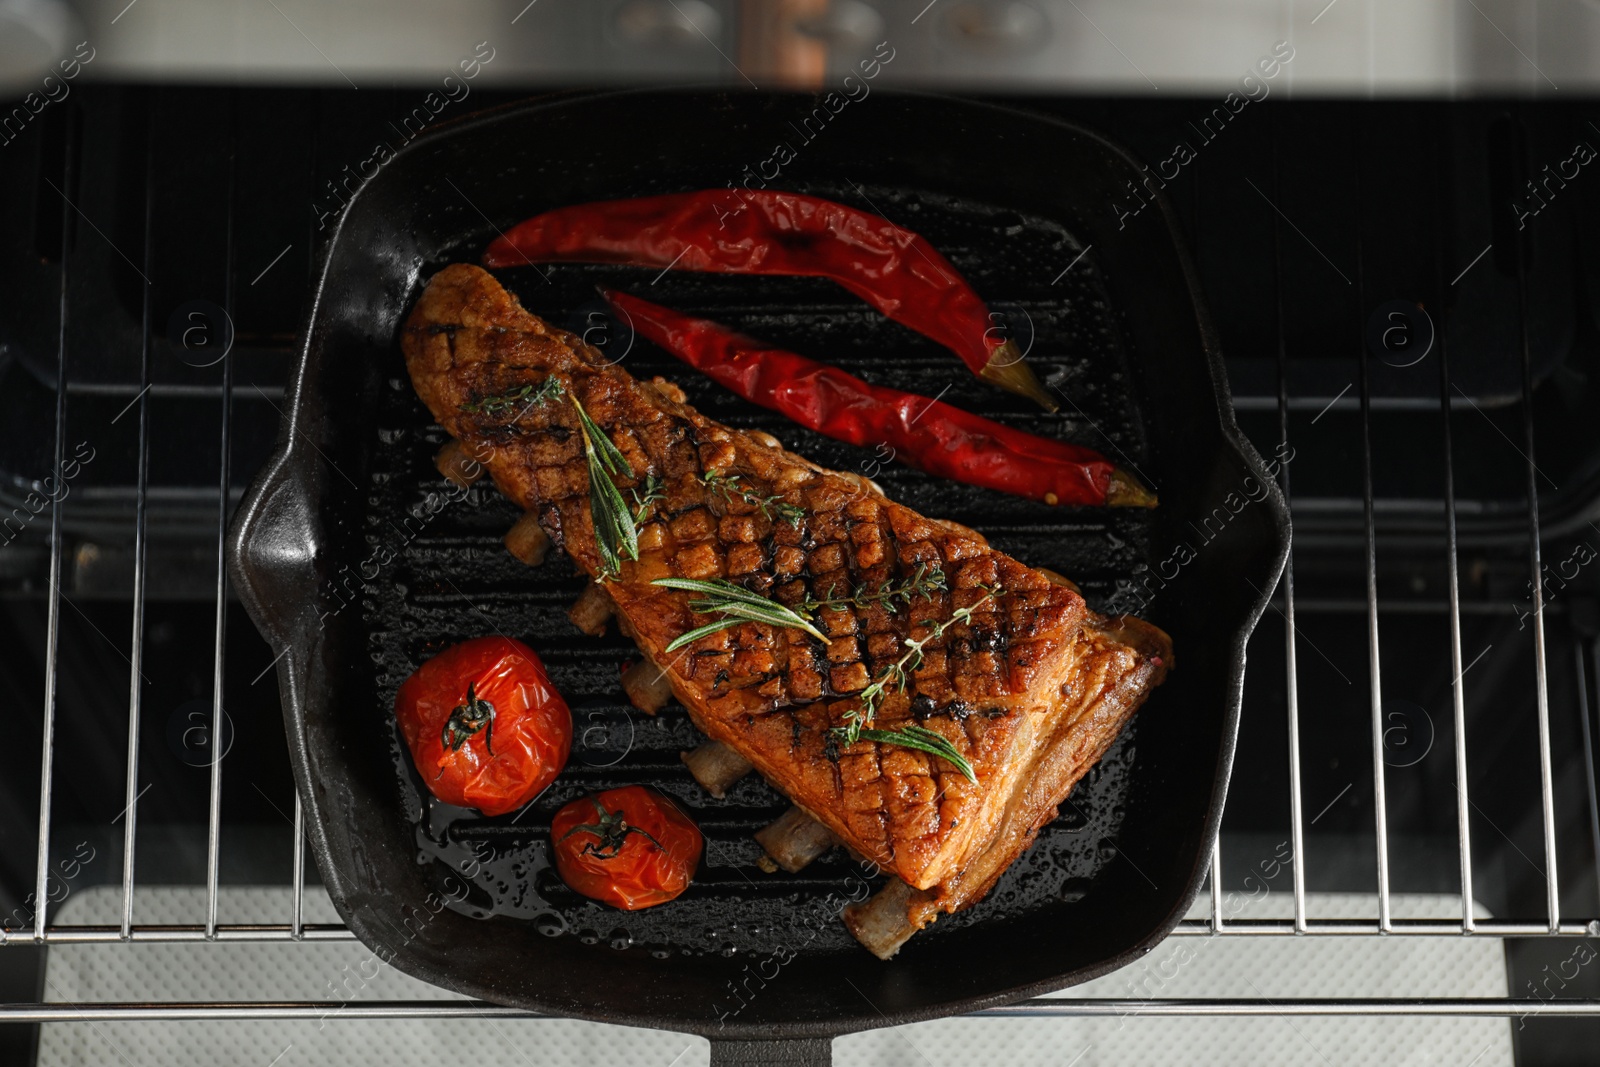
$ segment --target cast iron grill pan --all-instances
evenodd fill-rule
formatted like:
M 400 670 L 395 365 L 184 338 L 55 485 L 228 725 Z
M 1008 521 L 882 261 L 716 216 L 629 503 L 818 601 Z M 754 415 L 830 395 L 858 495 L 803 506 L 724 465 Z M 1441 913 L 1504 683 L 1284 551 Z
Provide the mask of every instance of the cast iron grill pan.
M 761 873 L 751 835 L 788 805 L 754 775 L 718 802 L 693 782 L 677 756 L 699 738 L 677 705 L 652 719 L 628 707 L 618 677 L 632 644 L 578 634 L 565 615 L 584 582 L 563 554 L 534 569 L 509 558 L 499 540 L 519 512 L 487 485 L 453 493 L 431 464 L 445 436 L 411 392 L 396 332 L 429 275 L 450 262 L 475 261 L 496 231 L 547 207 L 593 199 L 722 186 L 763 157 L 812 101 L 805 97 L 621 93 L 524 104 L 467 119 L 413 142 L 353 199 L 330 246 L 280 449 L 241 507 L 232 539 L 234 577 L 251 615 L 279 648 L 287 725 L 315 851 L 334 902 L 357 935 L 402 969 L 447 988 L 532 1010 L 735 1038 L 814 1038 L 982 1007 L 1082 981 L 1126 963 L 1164 937 L 1198 890 L 1220 813 L 1237 721 L 1244 641 L 1276 579 L 1287 545 L 1287 514 L 1234 427 L 1217 354 L 1165 211 L 1117 232 L 1107 199 L 1135 164 L 1097 137 L 1060 123 L 976 104 L 887 94 L 835 117 L 773 184 L 866 207 L 924 234 L 975 283 L 1045 381 L 1070 399 L 1055 416 L 973 379 L 953 356 L 817 279 L 760 279 L 565 265 L 499 272 L 532 312 L 590 338 L 637 376 L 669 375 L 704 413 L 736 426 L 764 429 L 823 465 L 874 475 L 892 498 L 983 531 L 999 549 L 1074 577 L 1097 609 L 1136 608 L 1173 635 L 1179 666 L 1034 846 L 977 908 L 941 919 L 885 964 L 858 947 L 837 920 L 838 907 L 879 885 L 838 849 L 799 875 Z M 1145 474 L 1162 495 L 1157 512 L 1054 508 L 926 477 L 873 450 L 840 445 L 738 399 L 656 350 L 607 317 L 593 287 L 603 282 L 835 363 L 869 380 L 899 385 L 1032 430 L 1089 444 Z M 394 691 L 418 663 L 455 641 L 498 631 L 536 647 L 575 712 L 574 759 L 557 783 L 523 812 L 490 820 L 436 802 L 411 767 L 391 717 Z M 545 860 L 550 814 L 576 795 L 634 781 L 664 789 L 702 825 L 708 848 L 694 885 L 672 905 L 629 915 L 583 899 L 562 886 Z M 1180 568 L 1169 561 L 1180 543 L 1196 550 Z

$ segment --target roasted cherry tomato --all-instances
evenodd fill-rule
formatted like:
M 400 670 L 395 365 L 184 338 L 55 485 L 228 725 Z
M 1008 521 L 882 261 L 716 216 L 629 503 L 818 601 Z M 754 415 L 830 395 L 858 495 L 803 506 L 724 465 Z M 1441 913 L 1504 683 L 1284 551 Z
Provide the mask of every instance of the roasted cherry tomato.
M 638 910 L 674 899 L 688 887 L 703 851 L 703 838 L 696 825 L 665 796 L 644 786 L 634 785 L 595 794 L 569 803 L 556 814 L 551 827 L 555 864 L 565 883 L 579 893 L 626 910 Z
M 513 811 L 534 798 L 556 778 L 568 761 L 573 731 L 571 714 L 564 700 L 551 683 L 538 656 L 523 643 L 500 636 L 476 638 L 454 646 L 427 661 L 404 682 L 396 697 L 396 715 L 416 766 L 433 793 L 448 804 L 475 808 L 489 817 Z

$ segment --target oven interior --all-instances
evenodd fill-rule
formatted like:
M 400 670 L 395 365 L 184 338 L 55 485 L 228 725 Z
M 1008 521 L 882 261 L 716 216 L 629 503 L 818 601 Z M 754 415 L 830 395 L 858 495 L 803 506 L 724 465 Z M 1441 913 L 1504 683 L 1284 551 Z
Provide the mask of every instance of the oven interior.
M 1207 101 L 1029 97 L 1006 102 L 1106 131 L 1147 161 L 1181 221 L 1226 356 L 1238 421 L 1263 457 L 1279 457 L 1295 525 L 1292 564 L 1250 646 L 1243 719 L 1217 864 L 1221 892 L 1247 892 L 1300 819 L 1297 873 L 1309 893 L 1374 893 L 1382 854 L 1392 892 L 1461 894 L 1463 829 L 1469 831 L 1471 898 L 1515 932 L 1600 936 L 1593 704 L 1600 622 L 1599 421 L 1591 416 L 1600 386 L 1600 193 L 1587 173 L 1570 176 L 1575 142 L 1596 137 L 1578 103 L 1264 101 L 1212 139 L 1191 124 Z M 401 91 L 95 85 L 41 116 L 0 165 L 0 477 L 0 681 L 11 698 L 12 762 L 0 781 L 0 905 L 25 918 L 35 879 L 43 705 L 56 701 L 50 780 L 51 861 L 95 853 L 73 877 L 74 887 L 122 882 L 123 814 L 136 793 L 138 883 L 207 884 L 216 689 L 225 713 L 216 878 L 223 885 L 316 884 L 316 868 L 296 855 L 295 802 L 270 650 L 225 589 L 219 556 L 228 515 L 273 446 L 320 246 L 318 209 L 406 102 Z M 1600 1036 L 1590 1020 L 1536 1018 L 1513 1030 L 1519 1061 L 1563 1062 Z M 1511 936 L 1505 941 L 1508 987 L 1517 997 L 1571 949 L 1561 937 Z M 45 948 L 11 943 L 0 956 L 6 1001 L 42 1001 Z M 133 641 L 141 647 L 139 780 L 130 791 L 125 768 Z M 29 1056 L 38 1028 L 6 1025 L 0 1035 L 7 1062 Z M 1091 591 L 1106 605 L 1135 593 L 1137 574 Z M 1103 206 L 1137 231 L 1140 196 Z M 1600 996 L 1600 977 L 1584 972 L 1561 995 Z M 1174 174 L 1164 169 L 1179 141 L 1198 148 Z M 149 335 L 149 404 L 140 405 L 144 336 Z M 1547 764 L 1541 763 L 1541 699 L 1548 713 Z M 55 470 L 57 434 L 75 465 Z M 1380 768 L 1385 834 L 1377 834 Z

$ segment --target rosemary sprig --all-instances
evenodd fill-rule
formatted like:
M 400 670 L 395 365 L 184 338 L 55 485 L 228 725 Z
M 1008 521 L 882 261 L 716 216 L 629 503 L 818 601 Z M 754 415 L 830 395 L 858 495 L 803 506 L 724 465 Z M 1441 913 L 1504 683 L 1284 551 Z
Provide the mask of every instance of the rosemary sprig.
M 848 597 L 836 597 L 837 586 L 830 587 L 827 596 L 820 600 L 808 596 L 801 606 L 809 613 L 823 610 L 840 611 L 853 607 L 860 610 L 875 604 L 885 605 L 892 614 L 897 610 L 895 600 L 908 608 L 917 599 L 930 600 L 934 592 L 946 590 L 946 578 L 941 568 L 922 562 L 912 576 L 899 582 L 885 580 L 875 588 L 865 583 L 857 585 Z
M 928 633 L 920 639 L 906 639 L 907 650 L 900 659 L 886 667 L 859 695 L 861 702 L 847 711 L 844 725 L 832 728 L 832 733 L 847 745 L 854 744 L 863 734 L 864 729 L 870 726 L 881 703 L 888 695 L 902 691 L 908 683 L 909 675 L 921 665 L 925 647 L 957 623 L 969 621 L 978 610 L 1001 593 L 1000 587 L 983 587 L 984 595 L 970 606 L 953 611 L 949 618 L 932 625 Z
M 741 484 L 741 476 L 736 474 L 725 474 L 719 470 L 708 470 L 700 475 L 701 482 L 730 501 L 737 499 L 756 507 L 768 521 L 781 521 L 792 528 L 798 528 L 806 513 L 803 507 L 785 501 L 778 495 L 763 496 L 754 490 Z
M 754 621 L 782 628 L 799 629 L 825 642 L 828 638 L 806 618 L 787 607 L 724 579 L 699 580 L 676 578 L 661 578 L 651 582 L 655 586 L 703 594 L 688 603 L 692 611 L 703 614 L 720 613 L 725 617 L 685 633 L 669 644 L 665 651 L 670 653 L 706 635 L 730 628 L 744 621 Z
M 583 439 L 589 476 L 591 513 L 602 567 L 602 579 L 619 574 L 623 557 L 638 560 L 638 543 L 635 517 L 614 481 L 612 476 L 635 477 L 630 464 L 617 447 L 593 421 L 575 395 L 570 396 L 578 414 L 580 429 Z
M 530 383 L 505 393 L 482 397 L 478 400 L 460 405 L 460 410 L 469 413 L 495 414 L 509 410 L 526 401 L 518 415 L 547 400 L 558 398 L 564 391 L 563 381 L 555 375 L 549 375 L 537 386 Z
M 970 763 L 943 735 L 918 725 L 908 725 L 897 730 L 861 729 L 858 736 L 870 741 L 915 749 L 943 758 L 954 765 L 964 776 L 975 784 L 978 780 Z

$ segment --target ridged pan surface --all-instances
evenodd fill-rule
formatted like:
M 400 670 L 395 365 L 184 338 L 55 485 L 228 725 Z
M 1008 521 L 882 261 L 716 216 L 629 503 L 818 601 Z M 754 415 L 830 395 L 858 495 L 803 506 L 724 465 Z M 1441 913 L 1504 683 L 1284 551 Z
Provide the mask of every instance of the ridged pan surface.
M 818 102 L 795 96 L 617 93 L 538 101 L 466 119 L 412 142 L 350 201 L 330 245 L 280 448 L 242 506 L 233 534 L 233 575 L 250 614 L 285 655 L 280 667 L 291 747 L 318 861 L 337 908 L 361 939 L 397 967 L 449 989 L 532 1010 L 731 1037 L 822 1036 L 984 1007 L 1076 983 L 1127 963 L 1166 935 L 1199 889 L 1218 823 L 1236 732 L 1245 641 L 1281 568 L 1289 535 L 1283 503 L 1234 426 L 1219 358 L 1170 219 L 1158 205 L 1120 229 L 1113 207 L 1137 165 L 1101 138 L 1058 122 L 980 104 L 880 93 L 806 126 Z M 476 261 L 495 232 L 548 207 L 602 198 L 725 186 L 760 171 L 782 141 L 796 156 L 770 184 L 861 205 L 924 235 L 964 272 L 1063 403 L 1056 415 L 974 380 L 952 355 L 820 280 L 715 276 L 596 266 L 523 267 L 499 275 L 532 312 L 587 337 L 639 377 L 670 376 L 708 416 L 764 430 L 821 464 L 872 475 L 895 500 L 983 531 L 1000 550 L 1075 578 L 1098 610 L 1134 609 L 1172 634 L 1178 666 L 1030 850 L 979 906 L 936 922 L 885 964 L 854 943 L 838 920 L 839 908 L 880 884 L 837 850 L 799 875 L 762 873 L 751 833 L 786 809 L 782 796 L 753 776 L 716 801 L 695 784 L 677 757 L 698 735 L 675 704 L 653 718 L 629 708 L 618 680 L 630 643 L 581 635 L 565 617 L 583 582 L 563 555 L 528 569 L 499 544 L 518 512 L 485 483 L 462 493 L 440 479 L 431 458 L 445 438 L 412 392 L 396 333 L 428 276 L 449 262 Z M 1162 496 L 1154 511 L 1055 508 L 924 476 L 880 450 L 841 445 L 746 403 L 659 352 L 603 313 L 596 283 L 631 291 L 849 369 L 1028 429 L 1090 445 L 1144 474 Z M 525 811 L 489 820 L 434 801 L 410 763 L 392 720 L 394 691 L 417 665 L 452 642 L 496 631 L 530 643 L 575 713 L 574 757 L 562 777 Z M 708 846 L 693 887 L 669 905 L 629 915 L 565 889 L 547 861 L 549 816 L 582 793 L 635 781 L 665 790 L 702 826 Z

